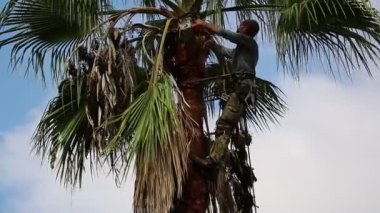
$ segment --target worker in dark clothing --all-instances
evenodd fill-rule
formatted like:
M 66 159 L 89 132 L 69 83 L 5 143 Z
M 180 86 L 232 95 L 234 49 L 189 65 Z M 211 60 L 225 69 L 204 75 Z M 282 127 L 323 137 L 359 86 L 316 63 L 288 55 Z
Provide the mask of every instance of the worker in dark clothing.
M 211 148 L 209 157 L 207 158 L 208 164 L 219 164 L 224 158 L 227 152 L 232 133 L 238 123 L 245 108 L 247 102 L 255 103 L 255 98 L 254 94 L 255 86 L 255 70 L 258 60 L 258 46 L 254 38 L 257 34 L 259 30 L 259 24 L 253 20 L 246 20 L 241 23 L 236 33 L 234 32 L 223 29 L 215 24 L 207 23 L 198 19 L 193 23 L 193 28 L 204 28 L 236 44 L 235 49 L 230 49 L 217 44 L 212 40 L 207 41 L 205 45 L 211 49 L 216 54 L 232 60 L 232 73 L 236 80 L 234 80 L 233 91 L 230 93 L 221 115 L 216 124 L 215 141 Z

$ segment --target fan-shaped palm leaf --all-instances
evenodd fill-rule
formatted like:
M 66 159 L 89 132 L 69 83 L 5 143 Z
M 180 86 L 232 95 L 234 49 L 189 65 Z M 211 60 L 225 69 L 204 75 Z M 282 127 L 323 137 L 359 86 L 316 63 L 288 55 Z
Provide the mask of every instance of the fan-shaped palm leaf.
M 2 28 L 0 35 L 5 35 L 6 37 L 0 41 L 0 47 L 13 43 L 12 54 L 13 65 L 21 63 L 27 56 L 27 61 L 36 74 L 43 69 L 46 55 L 51 52 L 52 70 L 52 75 L 57 81 L 60 74 L 57 64 L 66 59 L 81 40 L 94 27 L 98 24 L 98 17 L 100 9 L 98 0 L 21 0 L 19 1 L 12 1 L 8 3 L 8 7 L 1 12 L 0 27 Z M 42 78 L 45 73 L 41 72 Z
M 202 16 L 213 15 L 213 21 L 223 23 L 223 18 L 222 13 L 227 12 L 235 12 L 238 21 L 244 19 L 249 18 L 254 14 L 261 22 L 263 35 L 271 41 L 275 40 L 279 59 L 282 66 L 295 77 L 298 77 L 300 72 L 304 71 L 307 66 L 316 61 L 325 61 L 321 64 L 327 66 L 320 68 L 335 75 L 341 72 L 345 73 L 349 75 L 353 71 L 363 68 L 370 74 L 369 63 L 377 64 L 379 54 L 380 30 L 379 13 L 365 0 L 274 0 L 261 0 L 253 1 L 247 0 L 227 1 L 228 7 L 218 9 L 215 5 L 220 5 L 220 0 L 210 1 L 213 6 L 209 6 Z
M 284 94 L 277 86 L 270 82 L 260 78 L 256 78 L 256 104 L 249 104 L 246 110 L 246 115 L 249 121 L 256 127 L 260 129 L 267 128 L 269 127 L 269 123 L 278 123 L 278 118 L 283 116 L 286 110 L 286 105 L 282 97 Z
M 274 32 L 276 36 L 277 49 L 281 64 L 289 70 L 293 75 L 297 76 L 304 66 L 314 59 L 322 61 L 324 58 L 329 71 L 336 73 L 342 70 L 348 74 L 352 71 L 360 69 L 362 66 L 370 73 L 369 62 L 377 63 L 380 51 L 380 19 L 377 11 L 369 5 L 367 1 L 355 0 L 295 0 L 279 1 L 275 0 L 270 2 L 281 4 L 285 6 L 278 17 L 277 28 Z
M 173 94 L 173 79 L 166 75 L 160 77 L 155 85 L 151 87 L 139 97 L 133 103 L 122 115 L 120 119 L 121 124 L 118 132 L 109 145 L 109 149 L 112 150 L 123 147 L 126 154 L 127 163 L 125 169 L 128 170 L 132 159 L 135 159 L 136 171 L 135 196 L 134 206 L 136 210 L 141 209 L 147 212 L 167 212 L 171 207 L 173 199 L 181 194 L 181 190 L 182 184 L 186 170 L 187 154 L 187 142 L 184 133 L 183 118 L 177 108 Z M 126 145 L 124 138 L 131 138 L 131 141 Z
M 87 119 L 86 106 L 86 78 L 78 78 L 76 79 L 63 81 L 60 86 L 59 95 L 51 101 L 43 115 L 34 135 L 34 150 L 44 158 L 49 160 L 52 168 L 57 167 L 57 177 L 66 185 L 81 185 L 82 175 L 85 168 L 85 160 L 91 149 L 92 129 Z
M 247 111 L 246 115 L 249 121 L 256 127 L 260 129 L 269 127 L 268 125 L 270 122 L 277 123 L 277 119 L 284 114 L 286 109 L 286 105 L 282 97 L 284 95 L 278 87 L 272 83 L 263 79 L 256 77 L 256 103 L 251 103 L 247 105 Z M 207 102 L 208 109 L 211 115 L 215 114 L 214 110 L 216 109 L 215 107 L 216 101 L 220 100 L 223 93 L 228 92 L 228 84 L 229 80 L 234 76 L 230 74 L 223 75 L 223 68 L 218 64 L 209 64 L 206 71 L 207 75 L 205 79 L 207 81 L 207 85 L 205 88 L 205 94 Z

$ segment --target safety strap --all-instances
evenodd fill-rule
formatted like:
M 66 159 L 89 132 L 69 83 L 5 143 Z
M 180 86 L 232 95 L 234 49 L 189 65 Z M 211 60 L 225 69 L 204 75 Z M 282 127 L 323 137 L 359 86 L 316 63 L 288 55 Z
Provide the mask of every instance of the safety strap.
M 240 73 L 231 73 L 218 76 L 203 78 L 195 80 L 183 81 L 186 83 L 193 83 L 209 81 L 222 78 L 233 77 L 240 78 L 238 79 L 245 78 L 254 78 L 255 76 L 255 74 L 254 73 L 242 72 Z
M 247 106 L 248 104 L 249 103 L 253 103 L 251 104 L 255 105 L 256 98 L 255 95 L 255 89 L 256 85 L 254 80 L 249 83 L 249 90 L 247 94 L 247 95 L 244 100 Z

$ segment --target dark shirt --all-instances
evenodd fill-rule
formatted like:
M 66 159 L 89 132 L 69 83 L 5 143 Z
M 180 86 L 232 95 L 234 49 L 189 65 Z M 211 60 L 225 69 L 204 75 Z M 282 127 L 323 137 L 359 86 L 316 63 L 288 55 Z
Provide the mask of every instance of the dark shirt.
M 244 72 L 251 73 L 255 74 L 255 68 L 257 64 L 258 60 L 258 47 L 257 43 L 254 38 L 240 33 L 236 33 L 228 30 L 221 29 L 217 34 L 232 42 L 236 44 L 236 48 L 232 49 L 221 46 L 222 45 L 215 44 L 212 49 L 215 53 L 215 54 L 223 56 L 232 60 L 232 72 L 235 73 Z

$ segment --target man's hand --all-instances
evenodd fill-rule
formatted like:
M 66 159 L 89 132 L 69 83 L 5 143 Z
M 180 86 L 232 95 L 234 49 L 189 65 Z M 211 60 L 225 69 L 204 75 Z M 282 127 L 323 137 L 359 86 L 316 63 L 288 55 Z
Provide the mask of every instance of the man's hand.
M 197 19 L 193 22 L 192 27 L 193 28 L 205 28 L 205 25 L 206 23 L 200 19 Z
M 200 19 L 198 19 L 194 21 L 192 25 L 192 28 L 196 29 L 199 28 L 204 28 L 209 30 L 214 33 L 215 33 L 219 32 L 219 28 L 218 26 L 214 24 L 208 23 L 205 22 Z

